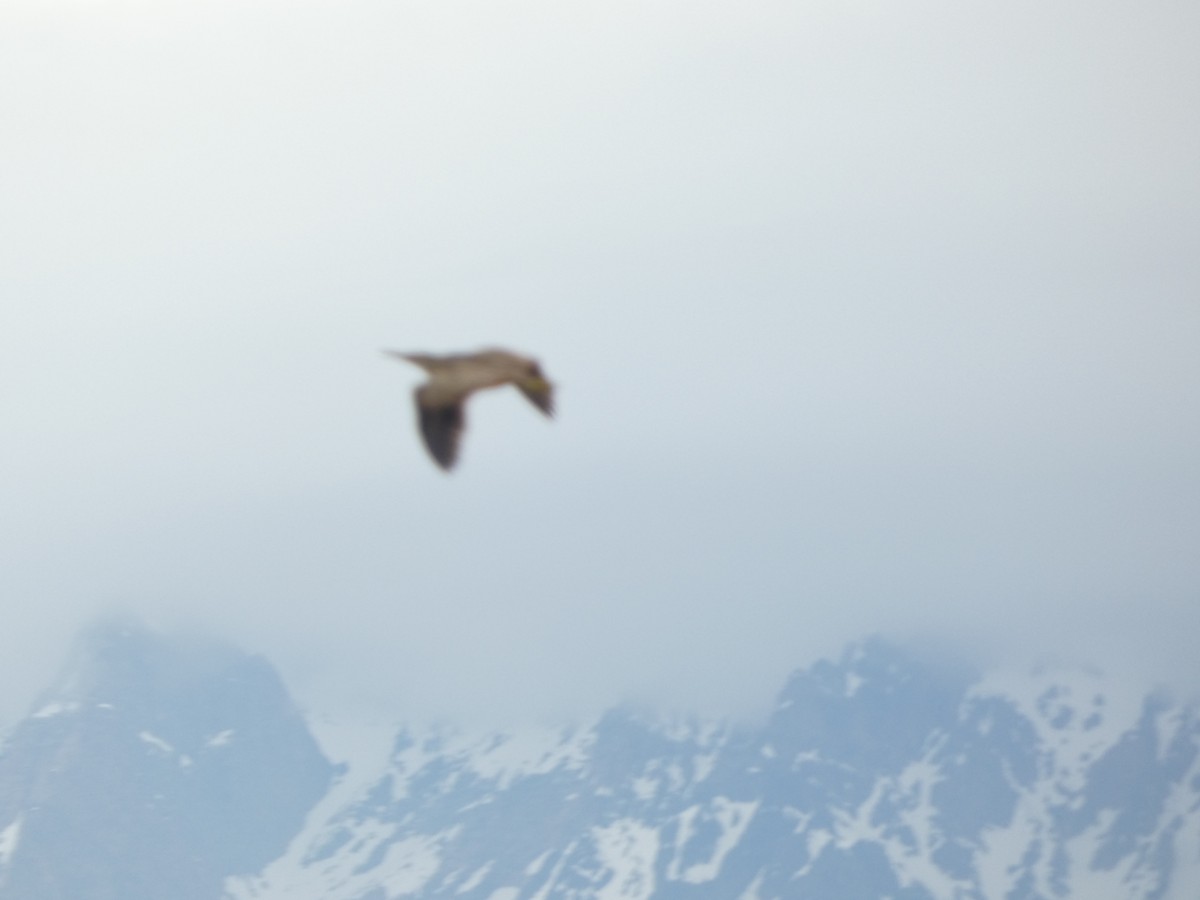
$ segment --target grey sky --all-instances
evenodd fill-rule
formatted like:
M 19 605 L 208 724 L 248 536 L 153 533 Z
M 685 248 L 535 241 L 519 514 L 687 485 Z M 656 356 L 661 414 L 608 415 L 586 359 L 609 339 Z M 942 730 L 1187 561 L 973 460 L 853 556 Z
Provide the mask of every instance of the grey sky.
M 731 710 L 766 701 L 786 671 L 868 633 L 928 634 L 973 653 L 1056 652 L 1187 684 L 1200 670 L 1200 164 L 1200 10 L 1185 2 L 781 3 L 132 2 L 29 0 L 0 6 L 0 540 L 1 544 L 0 721 L 20 714 L 86 617 L 113 607 L 216 629 L 272 656 L 308 702 L 385 702 L 418 715 L 553 715 L 630 697 Z M 560 385 L 560 420 L 549 426 L 513 395 L 476 399 L 460 471 L 447 479 L 422 455 L 408 402 L 419 373 L 383 359 L 380 347 L 450 351 L 491 343 L 536 353 Z

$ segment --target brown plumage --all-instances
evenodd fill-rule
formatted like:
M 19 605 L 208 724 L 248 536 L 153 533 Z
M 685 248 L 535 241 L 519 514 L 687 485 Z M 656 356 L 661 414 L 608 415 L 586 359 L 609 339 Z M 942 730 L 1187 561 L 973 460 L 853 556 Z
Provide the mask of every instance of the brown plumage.
M 384 353 L 422 367 L 429 377 L 415 392 L 419 428 L 430 455 L 442 469 L 449 471 L 456 463 L 465 423 L 464 406 L 468 397 L 478 390 L 512 384 L 532 403 L 547 416 L 553 417 L 553 385 L 544 377 L 536 360 L 500 349 L 490 349 L 475 353 L 437 356 L 388 350 Z

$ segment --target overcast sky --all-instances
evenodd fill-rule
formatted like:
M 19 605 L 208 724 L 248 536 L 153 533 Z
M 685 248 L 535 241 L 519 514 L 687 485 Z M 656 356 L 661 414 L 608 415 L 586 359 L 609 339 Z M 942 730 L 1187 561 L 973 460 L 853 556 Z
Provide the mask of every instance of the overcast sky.
M 274 659 L 306 705 L 385 704 L 407 716 L 546 717 L 591 710 L 620 699 L 743 713 L 762 707 L 790 670 L 871 633 L 932 640 L 987 659 L 1057 654 L 1194 687 L 1200 680 L 1200 7 L 1186 0 L 1058 2 L 604 2 L 8 0 L 0 12 L 0 723 L 17 717 L 47 683 L 80 625 L 110 609 L 212 629 Z M 382 357 L 379 349 L 457 350 L 504 345 L 536 354 L 559 385 L 559 418 L 549 424 L 510 390 L 475 398 L 460 470 L 446 477 L 423 454 L 409 400 L 420 373 Z

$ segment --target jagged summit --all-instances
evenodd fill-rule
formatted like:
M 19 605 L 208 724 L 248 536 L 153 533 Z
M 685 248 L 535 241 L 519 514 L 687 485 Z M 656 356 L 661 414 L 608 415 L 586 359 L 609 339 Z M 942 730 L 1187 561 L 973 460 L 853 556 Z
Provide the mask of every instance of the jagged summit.
M 324 801 L 283 856 L 256 877 L 230 880 L 227 891 L 235 900 L 433 898 L 476 900 L 803 900 L 807 898 L 937 900 L 1088 897 L 1103 900 L 1186 897 L 1200 872 L 1200 720 L 1192 707 L 1102 702 L 1112 685 L 1062 672 L 993 677 L 941 658 L 930 659 L 877 638 L 850 647 L 838 661 L 820 661 L 788 679 L 770 720 L 759 728 L 693 722 L 686 729 L 657 724 L 643 711 L 614 710 L 583 730 L 461 739 L 409 731 L 373 769 L 350 768 L 345 791 Z M 1138 790 L 1121 793 L 1116 773 L 1127 765 L 1136 775 Z
M 143 898 L 169 896 L 178 900 L 213 898 L 228 874 L 254 871 L 280 853 L 310 807 L 325 790 L 332 773 L 270 664 L 221 641 L 185 634 L 162 634 L 129 619 L 98 622 L 79 637 L 57 682 L 10 735 L 0 760 L 0 831 L 5 849 L 0 867 L 0 898 Z
M 48 703 L 75 704 L 88 702 L 103 703 L 118 695 L 129 701 L 134 698 L 155 702 L 155 694 L 191 689 L 207 684 L 210 689 L 215 678 L 229 679 L 239 673 L 265 690 L 274 686 L 282 697 L 283 687 L 270 664 L 260 656 L 246 653 L 228 641 L 195 631 L 168 632 L 156 630 L 135 617 L 121 615 L 101 618 L 84 627 L 76 638 L 57 677 L 35 706 L 42 706 Z
M 790 676 L 768 721 L 756 726 L 701 719 L 662 720 L 643 709 L 617 708 L 582 726 L 465 735 L 448 728 L 379 730 L 344 722 L 345 735 L 372 733 L 370 750 L 326 762 L 267 662 L 223 644 L 116 623 L 83 637 L 64 680 L 14 732 L 0 760 L 0 900 L 78 898 L 124 900 L 396 900 L 400 898 L 483 900 L 880 900 L 991 900 L 1001 898 L 1120 900 L 1190 900 L 1200 879 L 1200 713 L 1193 707 L 1079 671 L 979 672 L 872 639 Z

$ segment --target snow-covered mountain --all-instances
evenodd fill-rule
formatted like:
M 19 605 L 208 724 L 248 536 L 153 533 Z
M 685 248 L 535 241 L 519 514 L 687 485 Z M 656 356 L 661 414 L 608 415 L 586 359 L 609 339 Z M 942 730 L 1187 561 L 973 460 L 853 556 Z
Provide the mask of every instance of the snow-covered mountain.
M 220 896 L 223 879 L 235 873 L 253 873 L 282 853 L 312 806 L 327 790 L 333 771 L 291 703 L 274 669 L 265 661 L 209 639 L 157 635 L 133 623 L 108 622 L 84 634 L 58 682 L 5 739 L 0 755 L 0 898 L 26 900 L 211 900 Z
M 489 900 L 736 898 L 870 898 L 1084 898 L 1200 898 L 1200 717 L 1196 708 L 1159 694 L 1139 695 L 1103 677 L 1075 671 L 1006 675 L 931 663 L 875 639 L 790 677 L 768 721 L 754 728 L 701 720 L 666 722 L 621 708 L 574 728 L 477 735 L 319 720 L 308 723 L 336 769 L 331 772 L 264 661 L 220 647 L 184 655 L 177 671 L 178 641 L 135 630 L 107 640 L 13 732 L 0 762 L 0 898 L 210 898 L 214 900 L 382 900 L 411 897 Z

